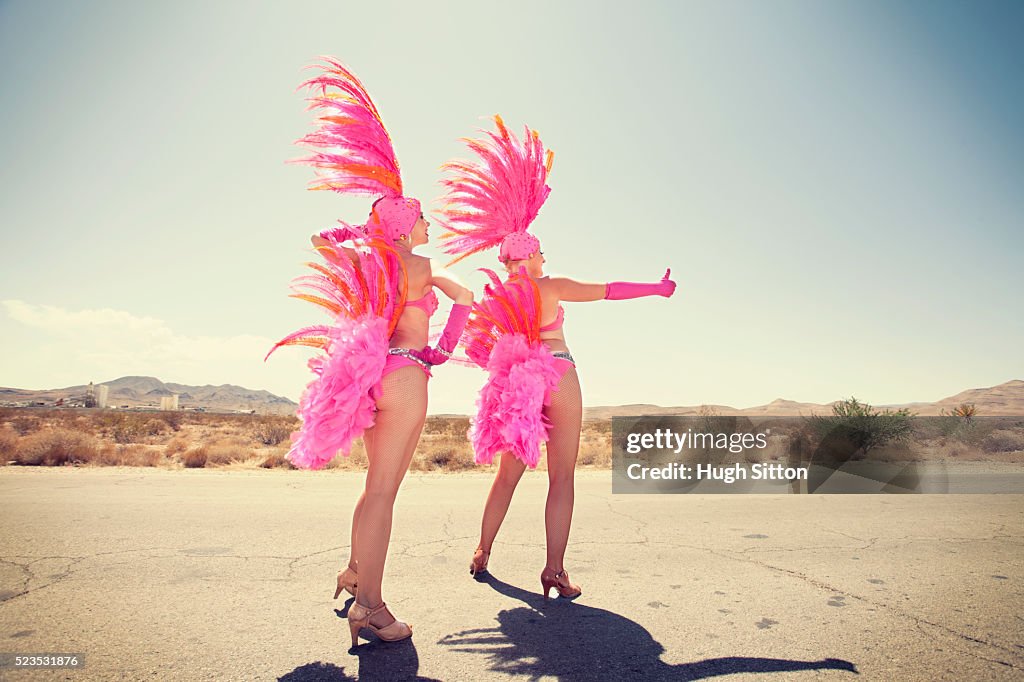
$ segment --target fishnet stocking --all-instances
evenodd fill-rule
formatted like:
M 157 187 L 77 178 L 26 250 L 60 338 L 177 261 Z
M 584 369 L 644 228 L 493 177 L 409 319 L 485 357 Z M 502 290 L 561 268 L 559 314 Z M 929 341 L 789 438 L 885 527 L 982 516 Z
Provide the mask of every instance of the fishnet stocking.
M 425 420 L 427 405 L 427 377 L 419 367 L 405 366 L 383 377 L 374 427 L 364 433 L 368 464 L 365 488 L 356 506 L 353 518 L 352 551 L 353 563 L 358 562 L 358 603 L 372 608 L 381 602 L 381 583 L 391 531 L 394 502 L 400 485 L 408 468 Z M 376 617 L 370 621 L 379 626 L 394 620 L 382 611 L 379 624 Z
M 547 550 L 547 566 L 557 571 L 561 571 L 570 529 L 574 499 L 574 469 L 578 453 L 582 421 L 582 402 L 579 380 L 575 368 L 570 366 L 563 375 L 544 412 L 552 424 L 546 448 L 549 484 L 545 515 Z M 505 517 L 516 487 L 525 469 L 525 464 L 511 455 L 503 454 L 500 459 L 498 472 L 487 499 L 481 526 L 480 547 L 489 551 Z

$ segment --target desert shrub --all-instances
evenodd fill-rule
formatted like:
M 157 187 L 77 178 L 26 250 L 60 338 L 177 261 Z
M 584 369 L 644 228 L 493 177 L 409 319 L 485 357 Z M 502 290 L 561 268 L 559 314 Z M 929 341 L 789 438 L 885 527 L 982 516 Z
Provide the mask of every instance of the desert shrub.
M 988 453 L 1011 452 L 1024 450 L 1024 434 L 1009 430 L 996 430 L 986 436 L 981 443 L 981 448 Z
M 263 468 L 283 468 L 292 469 L 296 468 L 284 457 L 284 452 L 274 452 L 267 456 L 259 466 Z
M 256 421 L 253 427 L 253 433 L 257 441 L 265 445 L 271 446 L 275 446 L 285 441 L 289 440 L 291 433 L 299 427 L 294 418 L 284 417 L 265 417 Z
M 19 415 L 9 420 L 12 427 L 19 435 L 24 436 L 34 432 L 39 428 L 39 421 L 37 418 L 25 415 Z
M 913 415 L 908 409 L 876 411 L 872 406 L 852 398 L 833 404 L 833 413 L 831 417 L 813 416 L 806 421 L 823 446 L 827 444 L 829 449 L 829 456 L 843 458 L 858 454 L 862 457 L 873 449 L 889 443 L 899 443 L 908 440 L 913 432 Z
M 12 429 L 4 428 L 0 430 L 0 465 L 6 464 L 8 461 L 13 459 L 16 453 L 19 439 L 16 433 Z
M 216 444 L 207 447 L 207 465 L 224 465 L 247 460 L 252 453 L 249 449 L 231 445 L 225 445 Z
M 182 411 L 165 411 L 161 413 L 161 419 L 166 423 L 169 428 L 175 432 L 179 431 L 184 421 L 185 415 Z
M 141 431 L 145 436 L 154 436 L 163 434 L 170 428 L 166 421 L 160 418 L 153 418 L 146 420 L 142 426 Z
M 189 443 L 187 439 L 181 437 L 177 437 L 170 441 L 166 446 L 164 450 L 165 456 L 169 458 L 187 451 Z
M 183 465 L 187 468 L 203 468 L 207 465 L 208 454 L 206 446 L 198 446 L 186 452 L 182 459 Z
M 134 466 L 153 467 L 158 465 L 163 459 L 162 455 L 159 450 L 153 449 L 141 444 L 128 444 L 116 446 L 116 464 L 124 466 Z
M 474 467 L 472 451 L 468 444 L 463 441 L 445 439 L 432 443 L 421 444 L 414 456 L 413 467 L 418 470 L 434 470 L 457 471 Z
M 115 466 L 121 463 L 119 447 L 110 442 L 104 442 L 100 447 L 97 454 L 92 461 L 93 464 L 107 466 Z
M 423 428 L 422 433 L 426 435 L 438 435 L 447 433 L 449 428 L 447 421 L 443 418 L 439 417 L 428 417 L 425 422 Z
M 56 428 L 48 431 L 35 433 L 21 440 L 17 447 L 14 459 L 20 464 L 31 465 L 55 466 L 70 463 L 90 462 L 97 455 L 97 443 L 91 436 L 67 429 Z

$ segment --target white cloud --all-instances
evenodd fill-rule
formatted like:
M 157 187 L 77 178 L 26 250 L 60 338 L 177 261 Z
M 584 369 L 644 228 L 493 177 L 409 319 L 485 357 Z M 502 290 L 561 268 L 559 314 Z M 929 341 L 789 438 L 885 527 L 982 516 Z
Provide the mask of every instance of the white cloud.
M 106 381 L 129 375 L 153 376 L 167 382 L 197 385 L 229 383 L 257 390 L 261 388 L 296 401 L 312 377 L 305 363 L 314 351 L 304 348 L 279 349 L 265 364 L 263 358 L 276 339 L 244 334 L 229 337 L 193 336 L 176 333 L 165 321 L 108 308 L 74 310 L 16 300 L 1 300 L 0 305 L 0 331 L 4 352 L 0 354 L 0 386 L 30 389 L 48 389 Z M 481 371 L 452 365 L 436 373 L 430 384 L 429 413 L 470 413 L 484 376 Z
M 74 310 L 16 300 L 2 300 L 0 305 L 4 314 L 0 319 L 0 334 L 4 340 L 5 352 L 0 355 L 0 385 L 23 388 L 55 388 L 95 381 L 104 381 L 127 375 L 151 375 L 166 381 L 189 384 L 213 384 L 230 383 L 254 389 L 264 388 L 274 393 L 296 399 L 308 377 L 305 362 L 310 353 L 278 353 L 265 364 L 262 359 L 275 340 L 244 334 L 228 337 L 192 336 L 176 333 L 162 320 L 107 308 Z

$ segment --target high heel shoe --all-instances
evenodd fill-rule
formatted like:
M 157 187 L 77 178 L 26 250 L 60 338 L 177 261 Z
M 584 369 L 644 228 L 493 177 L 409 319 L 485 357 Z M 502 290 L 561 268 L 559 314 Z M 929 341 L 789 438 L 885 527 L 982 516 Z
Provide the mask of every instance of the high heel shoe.
M 567 573 L 564 569 L 557 573 L 552 569 L 545 567 L 541 575 L 541 579 L 544 597 L 546 601 L 549 597 L 549 592 L 552 587 L 556 589 L 560 597 L 568 599 L 574 599 L 583 593 L 580 587 L 571 583 Z
M 334 599 L 337 599 L 342 590 L 346 590 L 354 597 L 356 597 L 358 577 L 356 571 L 350 567 L 346 567 L 346 569 L 338 574 L 336 591 L 334 594 Z
M 396 619 L 387 625 L 380 627 L 373 625 L 369 620 L 377 613 L 384 611 L 391 615 L 384 602 L 372 609 L 359 604 L 357 600 L 349 609 L 347 617 L 349 624 L 353 648 L 358 646 L 358 640 L 359 632 L 364 628 L 371 630 L 379 639 L 389 642 L 398 641 L 412 636 L 412 629 L 409 625 Z
M 475 551 L 469 568 L 471 576 L 475 576 L 487 572 L 487 563 L 488 565 L 490 551 L 479 547 Z

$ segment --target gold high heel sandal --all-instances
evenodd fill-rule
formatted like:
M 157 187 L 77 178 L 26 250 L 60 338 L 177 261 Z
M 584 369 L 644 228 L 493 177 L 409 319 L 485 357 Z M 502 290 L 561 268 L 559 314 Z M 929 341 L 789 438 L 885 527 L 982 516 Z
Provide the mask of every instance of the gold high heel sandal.
M 337 599 L 343 589 L 348 592 L 354 597 L 356 597 L 358 577 L 356 571 L 347 566 L 346 569 L 338 574 L 336 591 L 334 594 L 334 599 Z
M 357 601 L 348 610 L 348 619 L 352 640 L 353 648 L 358 646 L 358 640 L 359 632 L 364 628 L 371 630 L 378 638 L 384 641 L 391 642 L 402 640 L 411 637 L 412 629 L 409 625 L 396 619 L 387 625 L 382 627 L 376 626 L 369 622 L 373 616 L 381 611 L 385 611 L 394 617 L 387 609 L 385 602 L 371 609 L 362 605 Z
M 475 551 L 469 568 L 471 576 L 475 576 L 487 572 L 487 563 L 488 565 L 490 551 L 479 547 Z
M 560 597 L 568 599 L 574 599 L 583 593 L 580 587 L 571 583 L 567 573 L 564 569 L 557 573 L 546 566 L 541 575 L 541 579 L 544 597 L 546 601 L 549 597 L 549 592 L 552 587 L 556 589 Z

